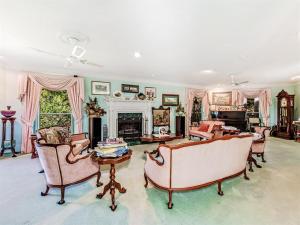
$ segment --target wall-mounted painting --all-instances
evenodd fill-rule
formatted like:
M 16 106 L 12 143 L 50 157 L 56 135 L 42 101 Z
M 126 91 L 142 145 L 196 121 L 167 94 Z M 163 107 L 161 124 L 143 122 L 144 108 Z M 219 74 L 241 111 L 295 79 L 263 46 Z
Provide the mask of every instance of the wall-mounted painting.
M 161 108 L 152 108 L 153 120 L 153 125 L 156 126 L 169 126 L 170 124 L 170 110 L 169 106 L 168 108 L 159 107 Z
M 154 87 L 145 87 L 145 94 L 148 99 L 151 99 L 156 98 L 156 88 Z
M 153 133 L 158 133 L 159 131 L 159 127 L 165 127 L 165 130 L 169 131 L 170 127 L 170 107 L 165 108 L 161 106 L 162 107 L 156 108 L 153 107 L 152 110 L 153 122 L 152 120 L 153 126 Z
M 91 87 L 92 95 L 110 95 L 111 85 L 111 83 L 109 82 L 96 81 L 92 81 L 91 83 Z
M 122 84 L 122 92 L 131 93 L 139 93 L 139 85 L 138 85 Z
M 162 97 L 162 105 L 165 106 L 178 106 L 179 104 L 179 95 L 173 94 L 163 94 Z
M 222 106 L 228 105 L 226 106 L 232 105 L 232 92 L 216 92 L 212 93 L 212 104 L 215 105 L 224 105 Z

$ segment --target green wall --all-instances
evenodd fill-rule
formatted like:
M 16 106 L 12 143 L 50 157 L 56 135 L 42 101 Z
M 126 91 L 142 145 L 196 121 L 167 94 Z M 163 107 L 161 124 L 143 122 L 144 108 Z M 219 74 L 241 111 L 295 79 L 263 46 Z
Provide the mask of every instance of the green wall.
M 180 87 L 168 85 L 161 85 L 146 83 L 139 83 L 128 81 L 105 80 L 101 79 L 100 81 L 110 82 L 111 82 L 111 96 L 116 91 L 121 91 L 121 84 L 128 84 L 139 85 L 139 91 L 144 93 L 144 87 L 156 87 L 157 96 L 154 101 L 154 107 L 158 107 L 162 105 L 162 94 L 179 94 L 179 100 L 184 107 L 185 103 L 185 87 Z M 96 78 L 91 78 L 87 77 L 85 80 L 85 102 L 88 102 L 89 97 L 97 97 L 99 105 L 107 111 L 108 111 L 108 106 L 105 100 L 105 96 L 99 95 L 91 95 L 91 81 L 98 81 L 100 80 Z M 171 132 L 175 132 L 175 111 L 176 107 L 171 107 Z M 84 114 L 84 120 L 83 127 L 85 132 L 89 131 L 88 130 L 88 119 L 86 114 Z M 107 124 L 107 115 L 102 117 L 102 125 Z M 124 96 L 132 97 L 136 94 L 127 93 L 124 93 L 123 92 Z

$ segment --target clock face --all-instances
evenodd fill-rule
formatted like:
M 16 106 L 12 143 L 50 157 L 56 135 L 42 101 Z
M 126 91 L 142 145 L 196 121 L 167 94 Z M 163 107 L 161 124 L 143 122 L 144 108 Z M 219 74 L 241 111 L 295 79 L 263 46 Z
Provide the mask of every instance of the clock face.
M 281 101 L 281 107 L 287 107 L 287 99 L 286 98 L 282 98 Z

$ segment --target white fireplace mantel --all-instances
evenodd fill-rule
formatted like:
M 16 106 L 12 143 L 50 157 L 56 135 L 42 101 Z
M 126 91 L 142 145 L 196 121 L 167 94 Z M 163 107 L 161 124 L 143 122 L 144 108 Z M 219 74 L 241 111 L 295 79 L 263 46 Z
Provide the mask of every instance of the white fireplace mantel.
M 153 101 L 141 100 L 127 100 L 115 98 L 108 98 L 110 99 L 106 99 L 106 100 L 108 107 L 108 128 L 109 138 L 113 138 L 117 137 L 117 125 L 118 113 L 142 113 L 143 117 L 143 134 L 151 134 L 152 132 L 152 107 L 154 107 L 154 103 Z

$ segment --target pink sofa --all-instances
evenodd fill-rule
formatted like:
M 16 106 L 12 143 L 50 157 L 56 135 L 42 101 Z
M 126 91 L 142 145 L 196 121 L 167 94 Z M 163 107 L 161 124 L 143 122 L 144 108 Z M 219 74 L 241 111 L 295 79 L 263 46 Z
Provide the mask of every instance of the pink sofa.
M 175 191 L 186 191 L 196 189 L 218 183 L 218 194 L 223 195 L 221 188 L 221 183 L 226 179 L 234 177 L 244 173 L 244 178 L 249 179 L 246 174 L 246 166 L 252 142 L 252 135 L 239 136 L 227 136 L 217 139 L 198 142 L 193 142 L 172 146 L 164 145 L 160 145 L 158 150 L 161 158 L 153 158 L 155 157 L 148 152 L 144 169 L 145 181 L 146 181 L 145 188 L 148 184 L 148 179 L 155 187 L 168 191 L 169 197 L 168 208 L 172 208 L 172 193 Z
M 214 126 L 223 126 L 225 125 L 224 122 L 220 121 L 201 121 L 200 125 L 201 124 L 204 123 L 209 125 L 208 131 L 207 132 L 199 131 L 199 127 L 197 127 L 191 126 L 189 132 L 189 139 L 191 139 L 191 137 L 199 137 L 201 139 L 212 139 L 214 136 Z
M 42 196 L 46 196 L 48 193 L 50 187 L 61 188 L 61 199 L 57 204 L 64 204 L 65 187 L 85 181 L 97 175 L 97 186 L 101 185 L 100 181 L 99 183 L 101 173 L 99 165 L 91 160 L 90 154 L 82 155 L 78 155 L 74 156 L 72 152 L 73 148 L 71 145 L 61 144 L 44 144 L 36 143 L 36 147 L 39 157 L 40 162 L 45 173 L 46 183 L 46 191 L 41 193 Z

